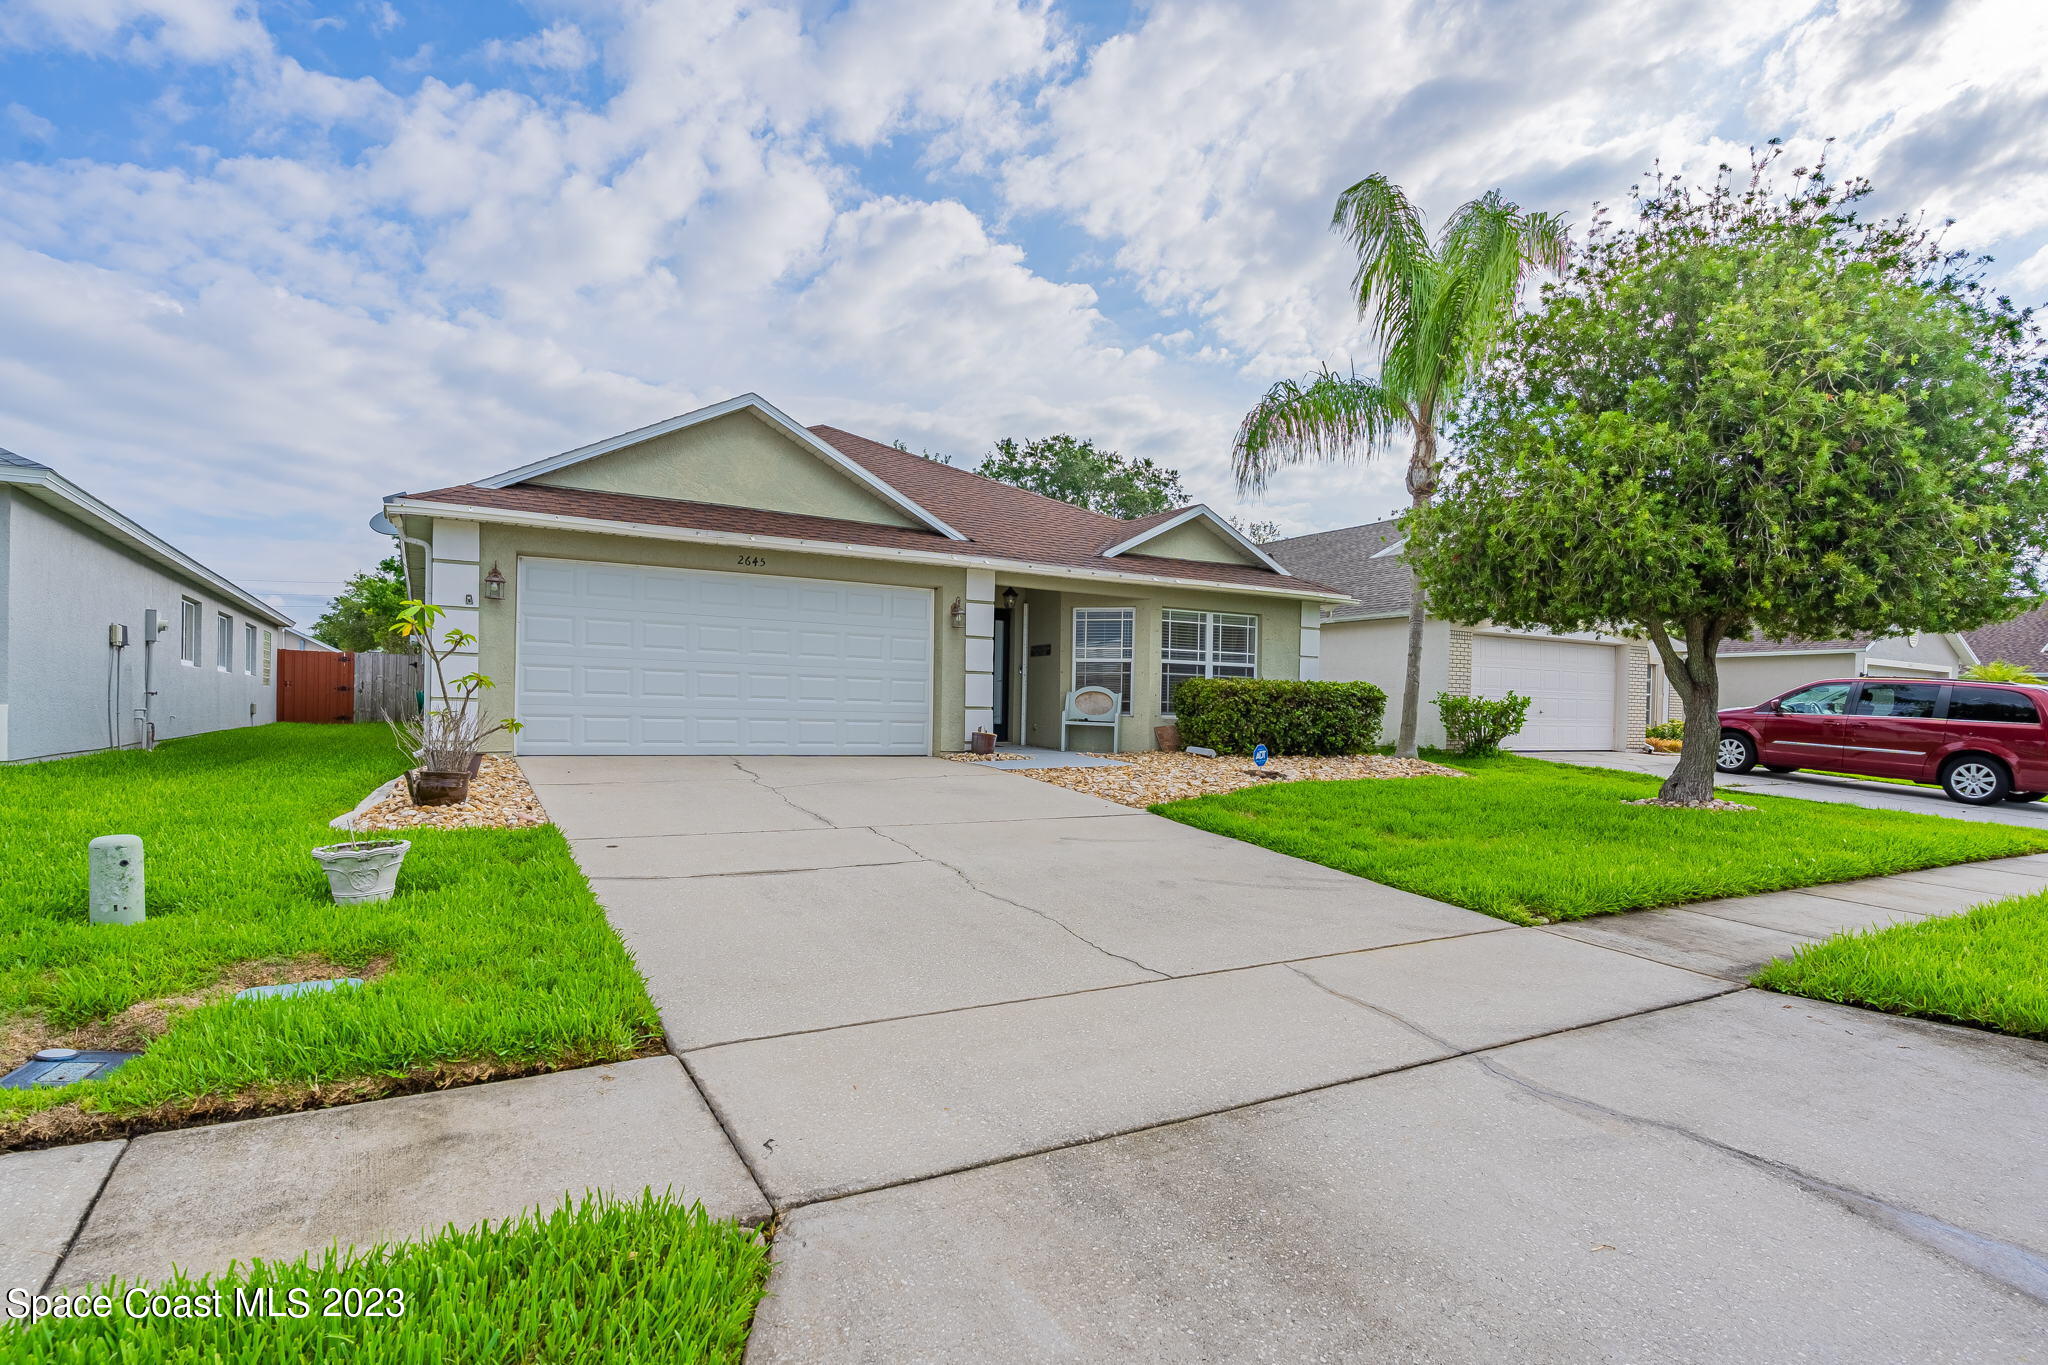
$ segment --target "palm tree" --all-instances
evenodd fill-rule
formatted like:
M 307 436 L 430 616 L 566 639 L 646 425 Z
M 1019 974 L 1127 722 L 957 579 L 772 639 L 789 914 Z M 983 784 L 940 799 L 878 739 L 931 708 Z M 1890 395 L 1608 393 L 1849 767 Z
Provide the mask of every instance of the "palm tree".
M 1449 403 L 1483 364 L 1520 301 L 1524 285 L 1536 268 L 1562 269 L 1567 251 L 1567 232 L 1556 214 L 1527 213 L 1494 190 L 1457 208 L 1432 244 L 1419 213 L 1401 189 L 1377 173 L 1349 187 L 1339 197 L 1331 224 L 1357 251 L 1358 266 L 1351 285 L 1380 357 L 1376 379 L 1324 370 L 1302 382 L 1276 383 L 1243 420 L 1234 444 L 1233 465 L 1240 493 L 1262 490 L 1273 471 L 1303 461 L 1382 455 L 1405 438 L 1410 443 L 1406 486 L 1414 509 L 1428 505 L 1438 483 L 1439 424 Z M 1412 577 L 1408 651 L 1397 753 L 1415 755 L 1425 602 Z

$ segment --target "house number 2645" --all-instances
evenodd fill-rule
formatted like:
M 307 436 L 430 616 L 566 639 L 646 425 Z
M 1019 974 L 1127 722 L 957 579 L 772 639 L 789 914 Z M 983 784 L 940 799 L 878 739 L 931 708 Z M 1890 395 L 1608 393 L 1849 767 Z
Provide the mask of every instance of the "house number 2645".
M 768 562 L 766 558 L 758 555 L 740 555 L 735 562 L 742 567 L 765 567 Z

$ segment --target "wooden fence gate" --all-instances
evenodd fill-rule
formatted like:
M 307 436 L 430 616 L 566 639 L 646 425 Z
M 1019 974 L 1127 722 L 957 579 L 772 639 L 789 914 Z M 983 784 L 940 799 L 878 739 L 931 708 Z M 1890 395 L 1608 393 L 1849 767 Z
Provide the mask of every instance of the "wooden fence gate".
M 419 715 L 423 675 L 419 655 L 378 652 L 361 652 L 355 655 L 355 688 L 353 718 L 357 723 L 378 723 L 387 718 L 403 721 Z
M 276 652 L 278 685 L 277 719 L 282 722 L 349 723 L 354 720 L 355 653 L 281 649 Z

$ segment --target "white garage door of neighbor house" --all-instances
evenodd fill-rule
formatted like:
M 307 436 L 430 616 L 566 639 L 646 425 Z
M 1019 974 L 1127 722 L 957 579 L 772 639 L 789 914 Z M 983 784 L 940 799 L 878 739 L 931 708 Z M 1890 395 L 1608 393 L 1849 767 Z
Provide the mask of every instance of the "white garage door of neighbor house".
M 551 560 L 525 560 L 520 568 L 516 715 L 525 724 L 516 746 L 526 754 L 929 754 L 934 602 L 930 590 L 774 576 Z
M 1472 658 L 1472 694 L 1497 699 L 1512 691 L 1532 699 L 1523 731 L 1507 741 L 1505 747 L 1517 750 L 1608 750 L 1615 745 L 1616 649 L 1609 646 L 1524 637 L 1474 635 Z

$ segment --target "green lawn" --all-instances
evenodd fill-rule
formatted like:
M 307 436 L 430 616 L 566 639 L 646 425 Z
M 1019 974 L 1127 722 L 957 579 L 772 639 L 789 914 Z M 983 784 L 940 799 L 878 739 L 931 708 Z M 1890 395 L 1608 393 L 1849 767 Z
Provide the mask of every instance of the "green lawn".
M 1431 754 L 1433 760 L 1467 771 L 1469 777 L 1286 783 L 1155 806 L 1163 816 L 1518 923 L 1529 924 L 1774 890 L 2048 849 L 2048 833 L 2008 826 L 1738 792 L 1731 794 L 1755 812 L 1686 811 L 1625 805 L 1625 800 L 1653 796 L 1660 782 L 1647 776 L 1511 756 L 1477 759 Z
M 649 1196 L 626 1204 L 598 1200 L 417 1243 L 280 1263 L 259 1262 L 218 1275 L 150 1285 L 150 1294 L 219 1297 L 220 1318 L 131 1317 L 122 1283 L 97 1290 L 112 1297 L 112 1314 L 0 1327 L 0 1355 L 13 1365 L 95 1365 L 114 1361 L 174 1365 L 269 1365 L 273 1362 L 345 1359 L 358 1365 L 576 1365 L 621 1362 L 738 1363 L 769 1266 L 764 1237 L 666 1198 Z M 235 1313 L 258 1303 L 264 1289 L 279 1317 Z M 323 1316 L 326 1307 L 360 1310 L 373 1305 L 386 1316 Z M 302 1318 L 288 1314 L 301 1301 L 312 1311 Z
M 87 1044 L 126 1032 L 163 1030 L 142 1055 L 105 1079 L 53 1090 L 0 1091 L 0 1147 L 129 1131 L 198 1116 L 222 1117 L 375 1096 L 393 1091 L 616 1060 L 659 1050 L 659 1023 L 643 984 L 555 829 L 414 832 L 397 897 L 385 904 L 334 906 L 310 848 L 349 838 L 326 824 L 403 766 L 384 727 L 275 725 L 175 740 L 149 755 L 133 751 L 0 769 L 0 1061 L 17 1064 L 31 1046 Z M 137 927 L 88 924 L 86 842 L 104 833 L 134 833 L 145 839 L 148 922 Z M 224 998 L 233 982 L 289 974 L 338 970 L 375 978 L 362 990 L 241 1004 Z
M 1847 933 L 1799 949 L 1792 957 L 1767 964 L 1753 979 L 1753 984 L 1766 989 L 1897 1013 L 1977 1026 L 2024 1037 L 2048 1039 L 2048 892 L 1997 901 L 1962 914 L 1897 924 L 1887 928 Z

